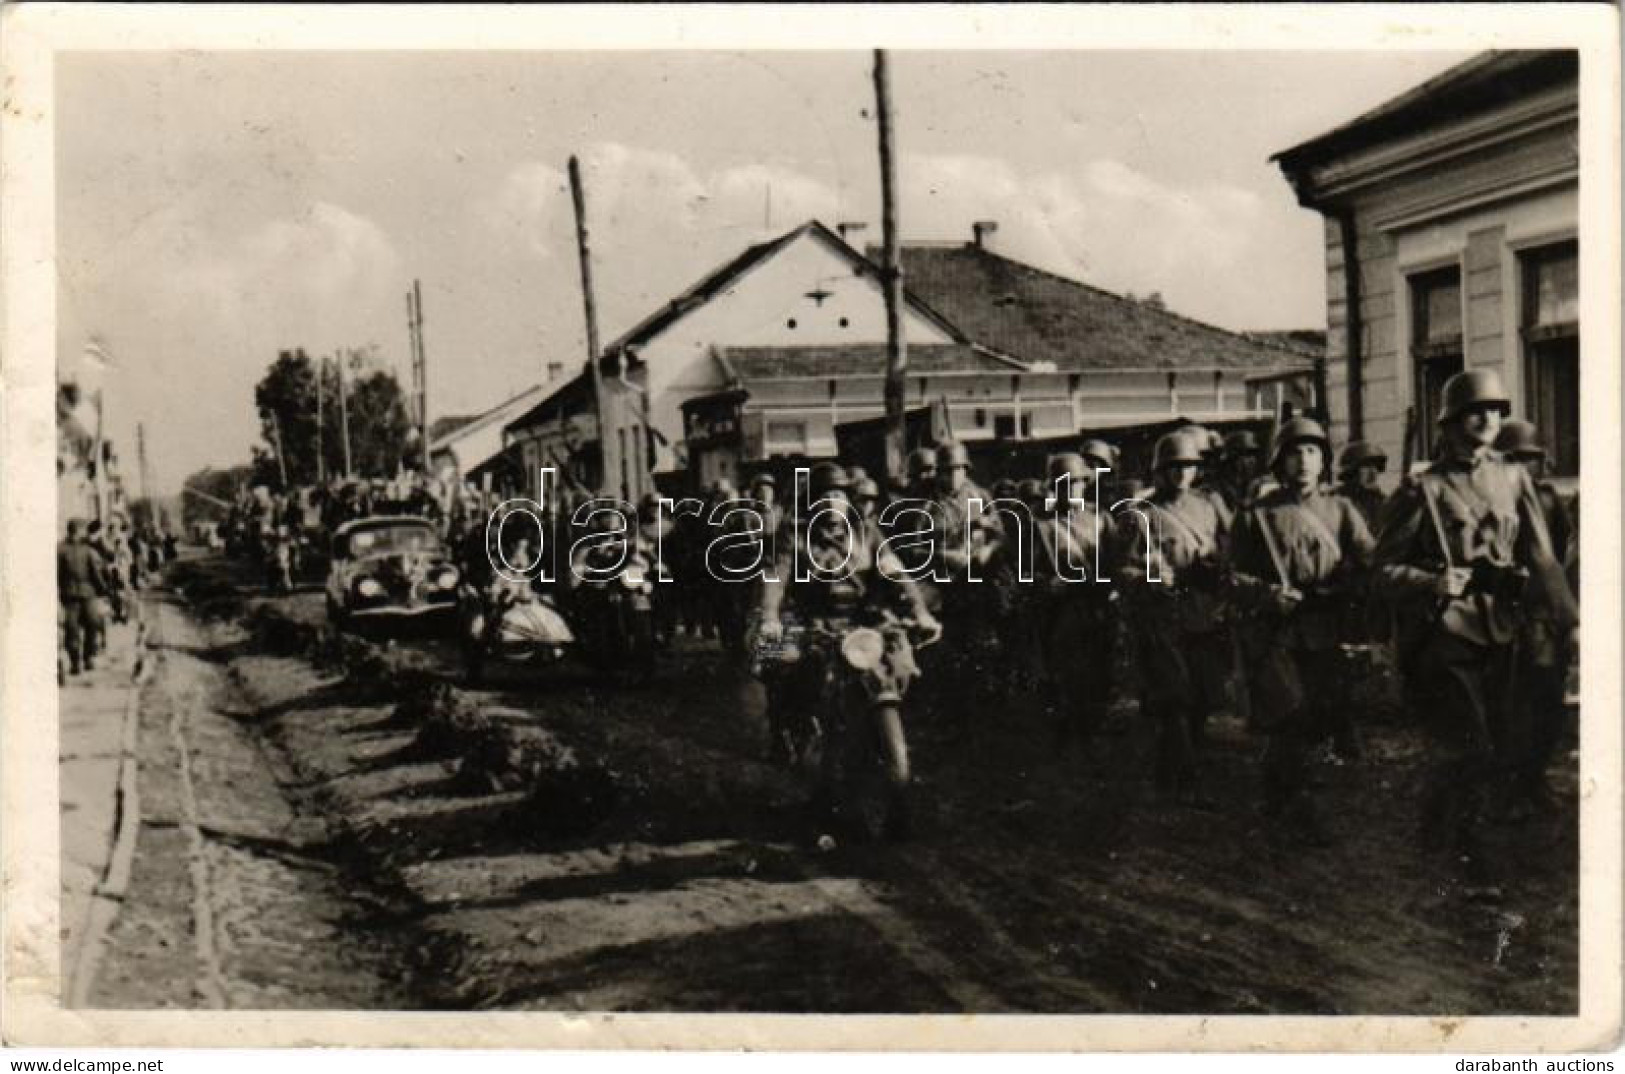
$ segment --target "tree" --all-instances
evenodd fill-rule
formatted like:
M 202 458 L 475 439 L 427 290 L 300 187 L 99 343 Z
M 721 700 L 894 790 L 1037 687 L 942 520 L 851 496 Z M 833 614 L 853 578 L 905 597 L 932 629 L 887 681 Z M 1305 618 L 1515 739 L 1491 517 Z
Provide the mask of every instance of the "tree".
M 255 401 L 260 415 L 262 444 L 255 447 L 252 468 L 255 481 L 279 488 L 284 464 L 290 485 L 314 484 L 323 468 L 318 466 L 318 374 L 320 378 L 320 453 L 328 476 L 342 475 L 344 458 L 339 400 L 340 373 L 334 361 L 313 362 L 301 348 L 281 351 L 255 388 Z M 365 348 L 340 350 L 340 361 L 346 361 L 344 383 L 353 473 L 359 477 L 391 476 L 406 457 L 414 428 L 399 381 L 392 371 L 373 368 L 377 347 L 373 344 Z M 279 435 L 282 458 L 278 459 Z
M 227 509 L 215 502 L 231 503 L 239 493 L 257 483 L 255 465 L 250 464 L 221 469 L 207 468 L 189 475 L 184 482 L 185 488 L 204 495 L 182 494 L 180 511 L 183 522 L 188 526 L 197 521 L 224 521 Z

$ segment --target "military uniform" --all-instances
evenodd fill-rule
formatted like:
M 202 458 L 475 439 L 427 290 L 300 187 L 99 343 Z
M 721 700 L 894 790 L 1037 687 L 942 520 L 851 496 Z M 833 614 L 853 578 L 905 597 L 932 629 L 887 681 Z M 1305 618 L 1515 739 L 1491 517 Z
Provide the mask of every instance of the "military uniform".
M 1399 658 L 1413 698 L 1428 722 L 1432 743 L 1432 761 L 1424 810 L 1424 828 L 1429 835 L 1454 841 L 1474 858 L 1476 825 L 1496 782 L 1506 774 L 1513 747 L 1511 702 L 1515 695 L 1515 641 L 1530 602 L 1539 603 L 1565 633 L 1575 621 L 1572 597 L 1555 561 L 1537 493 L 1527 473 L 1490 448 L 1470 445 L 1465 438 L 1445 444 L 1436 462 L 1401 486 L 1386 512 L 1377 541 L 1376 558 L 1381 586 L 1397 602 Z M 1443 425 L 1477 407 L 1510 408 L 1494 374 L 1470 370 L 1445 383 Z M 1473 570 L 1475 578 L 1459 596 L 1446 596 L 1440 589 L 1440 574 L 1450 567 Z
M 103 627 L 98 600 L 108 594 L 106 567 L 101 556 L 73 532 L 59 547 L 57 558 L 57 586 L 63 621 L 63 636 L 72 674 L 92 669 Z
M 1517 688 L 1514 773 L 1514 805 L 1525 799 L 1536 805 L 1548 805 L 1545 773 L 1569 725 L 1569 711 L 1566 703 L 1567 671 L 1574 656 L 1566 628 L 1547 606 L 1537 606 L 1519 617 Z M 1573 539 L 1569 513 L 1554 485 L 1535 475 L 1546 454 L 1531 423 L 1508 420 L 1494 444 L 1508 459 L 1527 468 L 1548 533 L 1553 554 L 1563 560 Z
M 999 515 L 988 507 L 994 499 L 989 492 L 968 478 L 955 490 L 938 485 L 929 502 L 935 558 L 933 573 L 948 578 L 924 583 L 935 593 L 934 607 L 943 624 L 947 641 L 933 662 L 933 689 L 942 708 L 963 714 L 980 699 L 986 699 L 996 687 L 1000 671 L 999 632 L 1009 608 L 1007 602 L 1012 592 L 1004 567 L 996 558 L 1005 536 Z M 939 480 L 945 470 L 969 462 L 962 446 L 951 442 L 939 446 L 937 461 Z M 973 508 L 971 500 L 981 500 L 981 509 Z
M 1305 490 L 1284 484 L 1266 494 L 1241 518 L 1232 538 L 1234 599 L 1246 614 L 1237 618 L 1254 724 L 1269 736 L 1264 762 L 1264 800 L 1266 811 L 1318 829 L 1306 794 L 1307 753 L 1318 739 L 1339 731 L 1346 710 L 1337 686 L 1341 668 L 1340 645 L 1343 592 L 1362 585 L 1374 543 L 1365 521 L 1351 504 L 1316 485 Z M 1319 443 L 1323 460 L 1330 452 L 1323 429 L 1309 419 L 1295 419 L 1283 426 L 1276 448 L 1276 466 L 1284 448 L 1303 441 Z M 1286 590 L 1301 596 L 1291 607 L 1276 605 L 1276 597 Z
M 806 644 L 812 632 L 837 631 L 848 625 L 876 625 L 892 611 L 926 625 L 933 622 L 916 585 L 899 577 L 899 564 L 885 561 L 875 531 L 853 518 L 851 527 L 814 524 L 782 529 L 774 550 L 773 568 L 762 579 L 757 598 L 758 623 L 783 623 L 785 636 L 777 644 L 758 643 L 756 665 L 767 692 L 772 754 L 780 761 L 789 758 L 808 737 L 820 698 L 828 647 Z M 878 692 L 900 700 L 919 673 L 909 639 L 901 630 L 886 630 L 886 657 L 875 671 Z M 813 496 L 847 488 L 844 471 L 831 464 L 822 464 L 814 472 Z
M 1209 713 L 1223 706 L 1226 678 L 1230 669 L 1230 645 L 1223 621 L 1223 567 L 1227 553 L 1228 522 L 1214 498 L 1192 487 L 1181 490 L 1159 487 L 1144 499 L 1150 529 L 1126 515 L 1121 524 L 1133 527 L 1120 546 L 1125 554 L 1118 569 L 1127 584 L 1123 596 L 1132 602 L 1124 613 L 1129 621 L 1142 692 L 1142 712 L 1158 726 L 1156 777 L 1159 787 L 1187 797 L 1196 793 L 1197 747 L 1203 738 Z M 1176 455 L 1175 462 L 1199 460 L 1199 449 L 1180 431 L 1159 440 L 1156 470 L 1168 465 L 1167 454 Z
M 1042 684 L 1062 742 L 1088 741 L 1101 726 L 1113 698 L 1118 620 L 1114 586 L 1098 579 L 1097 566 L 1109 573 L 1116 558 L 1115 522 L 1097 506 L 1080 485 L 1071 502 L 1056 502 L 1051 510 L 1038 514 L 1034 523 L 1035 584 L 1033 588 L 1032 619 L 1037 636 Z M 1078 480 L 1085 466 L 1081 457 L 1062 455 L 1051 463 L 1052 478 L 1069 472 Z

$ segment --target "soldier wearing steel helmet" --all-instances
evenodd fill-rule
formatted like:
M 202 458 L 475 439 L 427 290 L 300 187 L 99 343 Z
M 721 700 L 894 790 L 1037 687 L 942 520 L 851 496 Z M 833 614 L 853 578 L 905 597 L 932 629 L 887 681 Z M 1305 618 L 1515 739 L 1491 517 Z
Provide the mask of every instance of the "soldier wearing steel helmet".
M 1090 454 L 1066 452 L 1049 459 L 1047 492 L 1034 526 L 1035 555 L 1032 618 L 1037 635 L 1042 691 L 1061 745 L 1089 745 L 1104 719 L 1113 697 L 1118 616 L 1109 574 L 1118 555 L 1113 520 L 1100 503 L 1096 482 L 1116 453 L 1097 440 L 1083 446 Z
M 1160 790 L 1188 804 L 1201 804 L 1196 756 L 1211 712 L 1222 707 L 1230 651 L 1222 615 L 1229 521 L 1214 499 L 1194 489 L 1202 459 L 1203 441 L 1184 428 L 1162 436 L 1155 446 L 1152 465 L 1154 486 L 1138 520 L 1125 513 L 1119 520 L 1125 529 L 1118 575 L 1124 582 L 1125 616 L 1130 622 L 1142 693 L 1142 711 L 1157 725 L 1158 745 L 1155 775 Z
M 1242 429 L 1226 434 L 1223 439 L 1217 479 L 1210 486 L 1223 500 L 1232 513 L 1239 512 L 1249 506 L 1257 494 L 1259 481 L 1264 472 L 1262 447 L 1257 436 L 1252 430 Z
M 754 645 L 760 676 L 767 688 L 772 759 L 783 762 L 794 758 L 820 694 L 817 668 L 802 658 L 806 652 L 787 638 L 787 628 L 796 636 L 893 612 L 912 620 L 918 633 L 934 638 L 942 629 L 926 607 L 918 588 L 903 576 L 901 567 L 880 544 L 878 533 L 863 526 L 852 509 L 848 473 L 838 464 L 824 461 L 811 470 L 809 489 L 813 504 L 806 521 L 780 530 L 773 566 L 759 586 Z M 900 677 L 894 686 L 900 694 L 917 674 L 908 640 L 888 635 L 889 666 Z
M 908 454 L 905 467 L 906 481 L 903 490 L 906 497 L 928 501 L 934 493 L 936 486 L 936 452 L 930 447 L 921 446 L 914 449 Z
M 942 690 L 941 705 L 964 716 L 969 708 L 996 688 L 999 680 L 999 630 L 1009 609 L 1006 600 L 1012 591 L 997 559 L 1006 541 L 999 514 L 990 507 L 995 497 L 971 479 L 969 454 L 964 444 L 946 440 L 936 450 L 936 486 L 928 505 L 932 521 L 933 552 L 931 583 L 949 644 L 939 651 L 940 668 L 934 668 L 934 689 Z
M 1269 737 L 1263 764 L 1264 811 L 1308 843 L 1324 845 L 1329 838 L 1308 791 L 1308 758 L 1314 744 L 1329 734 L 1352 737 L 1342 726 L 1347 717 L 1337 686 L 1341 670 L 1340 643 L 1344 593 L 1364 585 L 1374 541 L 1360 513 L 1349 502 L 1330 493 L 1323 482 L 1331 453 L 1329 440 L 1319 422 L 1299 416 L 1284 423 L 1278 430 L 1269 459 L 1277 484 L 1239 518 L 1232 541 L 1234 599 L 1244 613 L 1238 625 L 1254 724 Z
M 1554 806 L 1545 773 L 1568 729 L 1570 714 L 1565 699 L 1568 669 L 1574 656 L 1567 633 L 1546 608 L 1532 608 L 1519 621 L 1520 632 L 1516 644 L 1518 667 L 1515 675 L 1519 697 L 1512 710 L 1518 722 L 1513 737 L 1515 756 L 1509 807 L 1516 812 L 1527 807 L 1546 812 Z M 1527 472 L 1535 489 L 1556 555 L 1568 548 L 1573 537 L 1570 514 L 1555 486 L 1543 476 L 1547 457 L 1536 426 L 1526 421 L 1511 419 L 1504 422 L 1495 442 L 1496 449 Z
M 1379 447 L 1365 440 L 1354 440 L 1345 445 L 1337 459 L 1338 484 L 1337 494 L 1358 510 L 1369 527 L 1375 528 L 1388 498 L 1380 485 L 1381 477 L 1387 465 L 1387 456 Z
M 1508 748 L 1519 618 L 1537 609 L 1566 635 L 1578 621 L 1573 598 L 1555 557 L 1537 491 L 1528 473 L 1493 448 L 1511 404 L 1494 370 L 1470 370 L 1447 380 L 1437 421 L 1442 434 L 1437 458 L 1400 487 L 1382 519 L 1375 555 L 1380 585 L 1396 604 L 1398 655 L 1409 691 L 1428 724 L 1430 761 L 1423 806 L 1423 832 L 1430 846 L 1447 847 L 1479 873 L 1488 869 L 1479 831 L 1490 793 L 1511 771 L 1516 757 Z

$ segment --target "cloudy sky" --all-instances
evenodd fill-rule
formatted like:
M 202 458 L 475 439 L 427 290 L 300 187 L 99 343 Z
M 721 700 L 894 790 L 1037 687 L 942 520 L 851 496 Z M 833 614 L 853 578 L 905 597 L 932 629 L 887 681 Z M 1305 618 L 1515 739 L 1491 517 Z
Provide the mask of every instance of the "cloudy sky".
M 108 417 L 112 435 L 131 445 L 135 421 L 145 421 L 155 478 L 166 491 L 198 467 L 244 462 L 257 435 L 251 387 L 277 349 L 301 345 L 312 354 L 371 343 L 406 376 L 405 289 L 422 278 L 433 416 L 479 411 L 541 377 L 549 360 L 577 364 L 585 358 L 565 161 L 576 152 L 585 166 L 603 337 L 607 340 L 741 247 L 812 218 L 871 222 L 865 237 L 878 242 L 878 184 L 869 53 L 64 53 L 57 61 L 58 341 L 63 368 L 75 371 L 87 337 L 100 336 L 114 354 Z M 1160 291 L 1175 310 L 1234 329 L 1324 326 L 1323 258 L 1318 217 L 1298 207 L 1269 154 L 1335 125 L 1465 58 L 1463 53 L 1168 52 L 896 53 L 892 62 L 906 239 L 968 238 L 971 220 L 996 219 L 998 251 L 1117 291 Z

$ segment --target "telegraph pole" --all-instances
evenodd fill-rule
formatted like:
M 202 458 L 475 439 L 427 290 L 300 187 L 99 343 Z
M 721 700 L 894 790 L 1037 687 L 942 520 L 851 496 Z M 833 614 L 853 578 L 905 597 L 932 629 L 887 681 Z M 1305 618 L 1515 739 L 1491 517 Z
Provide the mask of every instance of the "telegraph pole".
M 601 465 L 603 472 L 599 490 L 620 487 L 623 497 L 627 492 L 620 484 L 620 458 L 608 405 L 608 389 L 604 383 L 600 365 L 599 340 L 591 268 L 585 198 L 578 159 L 571 155 L 568 166 L 575 215 L 588 349 L 588 369 L 592 384 L 597 415 Z
M 286 491 L 288 487 L 288 475 L 284 450 L 282 433 L 277 413 L 274 409 L 269 412 L 271 420 L 275 442 L 282 489 Z
M 427 364 L 423 333 L 423 316 L 420 281 L 415 278 L 408 299 L 409 319 L 413 329 L 411 334 L 414 356 L 414 383 L 417 394 L 417 413 L 420 435 L 422 472 L 426 480 L 429 474 L 429 448 L 427 411 Z
M 341 437 L 343 452 L 344 475 L 347 480 L 352 476 L 352 458 L 347 406 L 347 390 L 344 367 L 348 355 L 342 350 L 337 350 L 333 356 L 337 372 L 337 387 L 340 413 Z
M 149 471 L 144 432 L 144 423 L 138 423 L 137 429 L 138 476 L 141 500 L 146 504 L 147 523 L 151 525 L 157 525 L 156 511 L 151 498 L 149 478 Z
M 326 367 L 326 359 L 319 357 L 316 373 L 316 445 L 317 479 L 319 485 L 326 485 L 326 475 L 323 428 L 324 412 L 324 386 Z
M 886 51 L 877 48 L 874 54 L 873 76 L 876 96 L 879 152 L 881 176 L 883 244 L 881 269 L 887 329 L 886 376 L 884 385 L 885 439 L 885 466 L 893 480 L 902 480 L 906 438 L 905 387 L 908 364 L 902 319 L 902 296 L 903 288 L 897 206 L 895 148 L 892 141 L 893 120 Z

